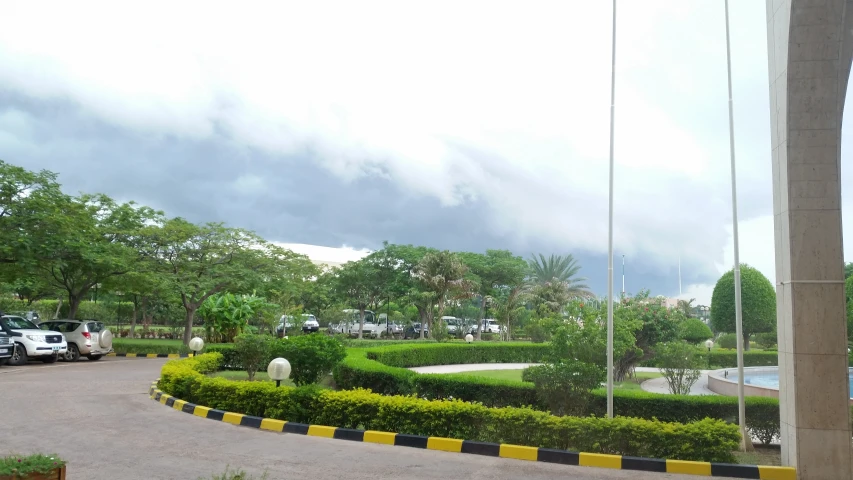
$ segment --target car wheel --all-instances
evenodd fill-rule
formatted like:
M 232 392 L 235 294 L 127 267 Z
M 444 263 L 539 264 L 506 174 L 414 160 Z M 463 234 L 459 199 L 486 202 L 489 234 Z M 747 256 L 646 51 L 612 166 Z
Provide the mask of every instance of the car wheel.
M 25 347 L 20 344 L 16 344 L 13 353 L 12 357 L 9 362 L 10 365 L 23 365 L 27 363 L 28 359 Z
M 102 357 L 102 355 L 89 355 L 87 358 L 91 361 L 96 361 L 101 359 Z
M 41 359 L 45 364 L 55 363 L 58 359 L 59 358 L 58 354 L 55 354 Z
M 67 350 L 63 357 L 64 360 L 68 362 L 75 362 L 79 360 L 80 355 L 78 347 L 74 344 L 68 344 Z

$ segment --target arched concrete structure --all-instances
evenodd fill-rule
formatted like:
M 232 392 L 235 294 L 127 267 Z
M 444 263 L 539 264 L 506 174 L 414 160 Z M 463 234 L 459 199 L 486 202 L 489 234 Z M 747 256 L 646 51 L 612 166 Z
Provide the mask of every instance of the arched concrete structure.
M 799 479 L 853 480 L 847 363 L 847 348 L 840 182 L 841 121 L 853 50 L 853 0 L 766 0 L 767 7 L 775 238 L 779 350 L 782 463 L 797 467 Z

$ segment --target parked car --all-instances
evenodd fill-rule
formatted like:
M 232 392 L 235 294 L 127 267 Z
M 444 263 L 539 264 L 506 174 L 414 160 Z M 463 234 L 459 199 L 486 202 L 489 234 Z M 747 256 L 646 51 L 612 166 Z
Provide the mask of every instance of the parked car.
M 421 327 L 421 323 L 413 323 L 407 327 L 404 331 L 404 339 L 415 338 L 420 338 Z M 429 338 L 429 327 L 424 325 L 424 338 Z
M 387 314 L 380 314 L 379 318 L 379 322 L 377 326 L 379 330 L 379 334 L 381 337 L 383 333 L 387 336 L 401 336 L 403 333 L 403 327 L 394 322 L 388 322 Z
M 6 315 L 0 318 L 0 329 L 13 338 L 15 345 L 12 357 L 8 363 L 12 365 L 24 365 L 31 359 L 39 359 L 46 363 L 52 363 L 67 352 L 67 343 L 61 332 L 40 330 L 34 323 L 22 317 Z
M 318 321 L 314 315 L 308 314 L 303 314 L 302 316 L 305 320 L 302 326 L 302 331 L 306 333 L 313 333 L 319 331 L 320 326 Z
M 483 319 L 481 324 L 483 333 L 493 333 L 497 334 L 506 331 L 505 327 L 501 327 L 499 323 L 494 319 Z M 475 325 L 470 328 L 469 333 L 473 334 L 477 334 L 477 326 Z
M 60 332 L 65 336 L 68 348 L 65 354 L 62 358 L 66 361 L 75 362 L 83 355 L 92 361 L 96 361 L 112 351 L 112 342 L 113 336 L 110 330 L 101 322 L 93 320 L 49 320 L 39 324 L 39 329 Z
M 12 337 L 5 333 L 4 331 L 0 330 L 0 366 L 5 365 L 12 357 L 15 346 Z
M 361 325 L 361 313 L 355 309 L 344 309 L 345 319 L 342 325 L 344 333 L 354 337 L 358 336 Z M 362 330 L 362 337 L 378 338 L 382 329 L 374 322 L 376 317 L 374 312 L 370 310 L 364 310 L 364 324 Z
M 462 331 L 463 324 L 462 320 L 452 316 L 444 316 L 440 318 L 445 325 L 448 334 L 455 336 Z
M 286 335 L 289 330 L 295 328 L 295 323 L 293 317 L 289 315 L 282 315 L 277 326 L 276 331 L 278 337 L 282 337 Z

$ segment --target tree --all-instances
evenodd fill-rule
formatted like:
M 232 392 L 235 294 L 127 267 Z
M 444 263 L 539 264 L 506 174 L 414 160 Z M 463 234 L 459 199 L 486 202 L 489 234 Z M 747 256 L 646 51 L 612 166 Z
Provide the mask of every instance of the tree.
M 61 192 L 55 173 L 44 170 L 37 172 L 31 172 L 0 160 L 0 264 L 31 263 L 36 260 L 52 256 L 50 250 L 43 248 L 44 242 L 53 239 L 55 234 L 72 223 L 64 213 L 63 207 L 70 199 Z
M 474 288 L 473 284 L 466 276 L 468 268 L 457 254 L 447 251 L 443 251 L 436 253 L 429 253 L 420 261 L 414 272 L 415 277 L 432 300 L 433 305 L 437 304 L 439 324 L 433 329 L 432 314 L 427 318 L 430 331 L 437 335 L 439 329 L 444 329 L 441 319 L 449 301 L 465 299 L 469 297 Z M 423 328 L 420 334 L 423 338 Z
M 692 306 L 695 301 L 695 298 L 691 298 L 690 300 L 685 300 L 681 299 L 677 301 L 677 308 L 682 311 L 685 317 L 692 317 L 696 307 Z
M 239 229 L 229 228 L 220 223 L 210 223 L 199 226 L 180 218 L 174 218 L 159 226 L 151 227 L 147 233 L 152 240 L 152 256 L 157 262 L 159 271 L 172 290 L 178 292 L 185 312 L 183 341 L 187 345 L 191 337 L 195 313 L 209 297 L 223 291 L 239 292 L 250 291 L 264 279 L 272 276 L 284 250 L 268 244 L 252 233 Z
M 740 270 L 741 276 L 742 330 L 745 351 L 749 349 L 749 338 L 752 334 L 770 332 L 775 329 L 776 321 L 776 296 L 774 287 L 768 279 L 758 270 L 745 264 L 741 264 Z M 734 271 L 730 270 L 719 279 L 714 289 L 712 297 L 711 324 L 715 331 L 727 332 L 731 333 L 736 331 Z
M 335 289 L 341 299 L 359 311 L 360 315 L 358 338 L 362 340 L 364 327 L 366 309 L 374 302 L 381 291 L 377 287 L 377 273 L 373 264 L 363 260 L 347 262 L 336 273 Z
M 477 318 L 478 326 L 482 321 L 485 315 L 486 300 L 491 297 L 500 296 L 502 300 L 501 306 L 503 314 L 498 316 L 500 321 L 506 321 L 506 326 L 509 332 L 509 322 L 524 296 L 523 282 L 528 266 L 526 261 L 520 257 L 514 256 L 511 252 L 504 250 L 487 250 L 486 254 L 468 253 L 461 253 L 460 257 L 469 268 L 471 274 L 475 277 L 472 281 L 480 301 L 480 308 Z M 481 329 L 477 328 L 477 340 L 481 339 Z
M 667 382 L 671 394 L 682 395 L 689 395 L 692 385 L 698 380 L 703 361 L 696 347 L 682 342 L 672 342 L 658 345 L 656 349 L 656 357 L 661 368 L 661 372 Z
M 853 276 L 853 262 L 848 262 L 844 264 L 845 280 Z
M 581 277 L 577 277 L 581 267 L 571 254 L 564 256 L 552 255 L 546 259 L 544 255 L 540 254 L 537 256 L 533 255 L 529 261 L 528 282 L 533 285 L 542 285 L 555 282 L 565 283 L 568 291 L 571 297 L 588 297 L 592 295 L 589 287 L 585 284 L 586 278 Z
M 680 332 L 680 338 L 691 344 L 696 344 L 705 340 L 713 338 L 713 334 L 708 326 L 703 322 L 696 318 L 686 318 L 681 324 L 679 328 Z
M 428 254 L 437 252 L 437 250 L 421 246 L 391 244 L 383 241 L 383 249 L 392 266 L 393 276 L 387 290 L 389 297 L 398 299 L 413 306 L 422 325 L 430 321 L 434 304 L 431 293 L 422 291 L 422 286 L 416 277 L 415 271 L 423 258 Z
M 158 221 L 160 213 L 149 208 L 139 206 L 132 202 L 120 204 L 105 195 L 84 195 L 77 198 L 66 199 L 62 208 L 66 223 L 53 240 L 42 242 L 38 248 L 42 252 L 34 264 L 37 270 L 50 285 L 66 292 L 69 304 L 68 319 L 74 319 L 81 302 L 91 289 L 118 276 L 126 274 L 138 266 L 145 256 L 147 238 L 143 234 L 146 223 Z

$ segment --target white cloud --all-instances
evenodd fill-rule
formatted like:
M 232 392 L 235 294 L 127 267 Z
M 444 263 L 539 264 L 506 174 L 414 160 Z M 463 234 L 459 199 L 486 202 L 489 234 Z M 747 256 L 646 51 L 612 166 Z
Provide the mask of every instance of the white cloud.
M 307 256 L 313 261 L 318 263 L 337 264 L 342 264 L 351 261 L 356 261 L 366 256 L 371 252 L 367 250 L 354 249 L 348 246 L 336 247 L 338 248 L 304 244 L 286 243 L 275 243 L 280 246 L 289 249 L 296 253 L 302 254 Z
M 0 24 L 0 86 L 38 97 L 70 99 L 108 123 L 149 134 L 205 140 L 224 132 L 231 141 L 280 155 L 313 153 L 312 160 L 347 181 L 365 175 L 385 175 L 409 194 L 433 197 L 450 206 L 476 198 L 492 207 L 484 223 L 501 235 L 539 239 L 597 253 L 606 252 L 607 176 L 610 76 L 610 3 L 561 0 L 501 3 L 484 1 L 414 3 L 389 1 L 254 2 L 246 5 L 205 1 L 170 2 L 151 0 L 144 8 L 119 2 L 85 1 L 51 4 L 50 13 L 34 1 L 6 0 Z M 730 221 L 723 9 L 719 0 L 647 0 L 620 3 L 617 63 L 616 212 L 615 241 L 618 253 L 659 261 L 665 271 L 674 252 L 698 265 L 709 278 L 727 263 L 727 225 Z M 761 215 L 769 215 L 770 176 L 764 4 L 756 1 L 731 5 L 740 187 L 761 198 L 743 219 L 744 262 L 772 251 L 772 227 L 769 236 Z M 236 177 L 236 189 L 262 185 L 263 178 Z

